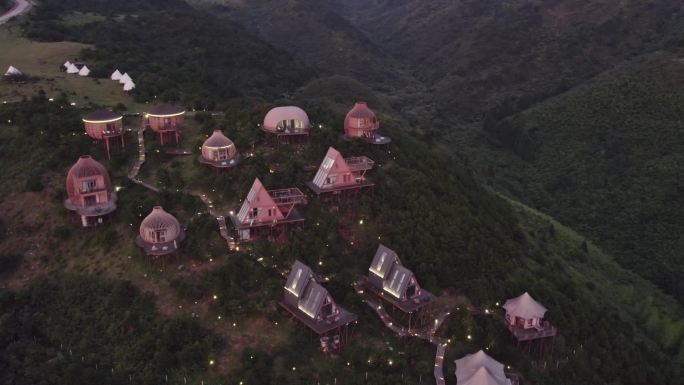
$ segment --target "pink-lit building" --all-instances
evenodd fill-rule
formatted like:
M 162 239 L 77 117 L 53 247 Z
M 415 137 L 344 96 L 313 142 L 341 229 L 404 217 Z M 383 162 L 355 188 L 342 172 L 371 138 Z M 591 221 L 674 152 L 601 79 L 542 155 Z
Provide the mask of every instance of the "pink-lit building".
M 185 111 L 182 107 L 170 104 L 161 104 L 155 106 L 145 115 L 147 120 L 147 127 L 159 134 L 161 144 L 164 144 L 174 140 L 177 145 L 180 141 L 180 133 L 184 123 Z
M 379 133 L 379 122 L 374 112 L 369 108 L 365 102 L 359 101 L 354 106 L 347 114 L 344 121 L 345 137 L 349 139 L 361 139 L 369 143 L 379 145 L 387 144 L 391 142 L 390 138 Z
M 374 161 L 365 156 L 344 158 L 341 153 L 330 146 L 313 180 L 305 183 L 317 196 L 326 195 L 339 195 L 357 192 L 365 188 L 371 188 L 375 185 L 365 177 L 366 172 L 374 167 Z
M 219 130 L 215 130 L 211 136 L 204 142 L 201 149 L 201 153 L 199 157 L 199 162 L 213 167 L 219 169 L 230 169 L 236 166 L 238 162 L 238 153 L 235 144 Z
M 546 355 L 553 346 L 553 340 L 557 333 L 556 328 L 543 318 L 548 310 L 533 298 L 526 292 L 517 297 L 507 300 L 502 307 L 505 309 L 505 322 L 507 327 L 518 344 L 525 352 L 537 355 Z
M 124 149 L 124 143 L 123 116 L 108 109 L 102 109 L 91 112 L 82 118 L 84 124 L 86 133 L 93 139 L 100 141 L 104 144 L 107 156 L 110 160 L 110 148 L 116 145 L 120 145 Z
M 142 220 L 139 229 L 139 234 L 136 238 L 136 243 L 146 254 L 154 257 L 158 257 L 173 254 L 179 249 L 186 235 L 178 220 L 172 215 L 167 212 L 160 206 L 155 206 L 149 215 Z
M 285 229 L 288 225 L 301 223 L 305 220 L 295 206 L 307 203 L 304 194 L 297 188 L 290 188 L 271 190 L 267 190 L 257 177 L 254 182 L 237 214 L 231 215 L 233 225 L 238 234 L 238 241 L 249 241 L 264 236 L 275 237 L 279 235 L 281 230 Z
M 79 219 L 79 223 L 84 227 L 95 226 L 101 224 L 110 214 L 116 210 L 117 196 L 115 191 L 112 186 L 108 173 L 104 166 L 88 155 L 85 155 L 80 157 L 76 163 L 71 167 L 67 175 L 66 184 L 67 199 L 65 200 L 64 204 L 67 209 L 75 212 Z
M 277 135 L 278 141 L 282 143 L 289 143 L 307 140 L 311 129 L 311 124 L 308 116 L 305 111 L 298 107 L 294 106 L 284 106 L 271 109 L 266 115 L 261 129 L 268 133 Z

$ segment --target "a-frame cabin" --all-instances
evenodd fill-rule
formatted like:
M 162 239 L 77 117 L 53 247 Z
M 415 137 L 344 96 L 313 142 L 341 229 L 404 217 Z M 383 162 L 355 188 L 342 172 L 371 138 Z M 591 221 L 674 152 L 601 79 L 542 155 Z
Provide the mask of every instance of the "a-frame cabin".
M 330 146 L 313 180 L 305 183 L 317 196 L 328 195 L 336 196 L 354 194 L 364 189 L 370 189 L 375 185 L 365 177 L 366 172 L 372 169 L 375 162 L 366 156 L 344 158 L 341 153 Z
M 306 199 L 303 193 L 297 188 L 291 188 L 272 190 L 267 190 L 257 177 L 237 214 L 231 216 L 232 223 L 238 234 L 238 241 L 249 241 L 265 235 L 272 237 L 277 236 L 280 231 L 289 225 L 303 222 L 304 218 L 296 208 L 297 205 L 306 203 Z

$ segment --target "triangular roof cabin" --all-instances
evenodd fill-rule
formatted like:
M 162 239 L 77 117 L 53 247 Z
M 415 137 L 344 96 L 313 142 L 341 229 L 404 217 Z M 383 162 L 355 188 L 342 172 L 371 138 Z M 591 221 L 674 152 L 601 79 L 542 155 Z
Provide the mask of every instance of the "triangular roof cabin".
M 79 75 L 82 76 L 88 76 L 90 73 L 91 72 L 89 68 L 85 65 L 79 70 Z
M 66 72 L 70 74 L 74 74 L 79 73 L 79 69 L 72 63 L 67 67 L 67 71 Z
M 116 69 L 112 74 L 110 77 L 111 80 L 113 80 L 117 81 L 121 79 L 122 75 L 118 69 Z
M 306 286 L 313 276 L 312 270 L 308 266 L 297 260 L 293 266 L 288 277 L 285 287 L 285 294 L 286 302 L 294 306 L 297 306 L 299 301 L 303 296 Z
M 389 275 L 392 268 L 399 260 L 398 256 L 395 251 L 394 251 L 382 244 L 380 244 L 376 252 L 370 267 L 369 266 L 369 271 L 374 275 L 378 277 L 384 281 Z
M 121 84 L 125 84 L 130 81 L 131 82 L 132 82 L 132 78 L 126 73 L 124 73 L 119 80 L 120 85 Z
M 258 178 L 256 178 L 243 203 L 237 217 L 241 223 L 246 223 L 251 221 L 262 222 L 268 220 L 279 220 L 284 218 L 284 216 L 269 193 Z
M 72 63 L 68 60 L 63 64 L 63 66 L 65 69 L 69 67 Z
M 374 166 L 374 161 L 365 156 L 344 158 L 341 153 L 330 146 L 312 182 L 306 184 L 317 193 L 323 192 L 326 190 L 333 191 L 339 189 L 344 189 L 349 187 L 371 185 L 370 183 L 365 183 L 365 173 Z

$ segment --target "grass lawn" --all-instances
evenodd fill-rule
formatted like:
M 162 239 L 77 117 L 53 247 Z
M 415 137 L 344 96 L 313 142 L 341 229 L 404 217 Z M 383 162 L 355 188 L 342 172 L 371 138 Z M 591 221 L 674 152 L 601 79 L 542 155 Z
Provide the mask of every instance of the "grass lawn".
M 145 109 L 145 104 L 135 103 L 132 97 L 123 92 L 119 84 L 113 81 L 69 75 L 62 71 L 60 66 L 68 59 L 73 59 L 78 57 L 81 50 L 90 46 L 84 44 L 72 42 L 34 42 L 21 37 L 19 28 L 10 24 L 0 28 L 0 68 L 4 72 L 11 65 L 17 68 L 25 74 L 35 79 L 23 84 L 14 83 L 4 80 L 0 82 L 0 101 L 15 101 L 35 95 L 41 88 L 50 97 L 55 97 L 64 92 L 68 95 L 69 100 L 80 105 L 92 103 L 112 106 L 120 102 L 125 104 L 131 111 L 140 112 Z

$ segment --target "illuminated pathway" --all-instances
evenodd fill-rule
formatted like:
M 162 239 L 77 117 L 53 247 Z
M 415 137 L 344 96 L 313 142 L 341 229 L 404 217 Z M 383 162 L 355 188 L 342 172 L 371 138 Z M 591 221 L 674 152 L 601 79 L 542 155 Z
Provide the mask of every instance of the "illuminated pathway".
M 436 385 L 445 385 L 443 370 L 443 363 L 447 341 L 445 339 L 435 336 L 436 332 L 446 319 L 451 312 L 445 311 L 439 315 L 431 325 L 425 329 L 419 330 L 411 330 L 396 324 L 391 318 L 382 305 L 378 303 L 367 294 L 365 292 L 361 281 L 355 281 L 352 285 L 357 293 L 361 296 L 364 302 L 376 312 L 385 326 L 400 337 L 404 337 L 411 336 L 423 339 L 437 346 L 435 360 L 434 373 Z

